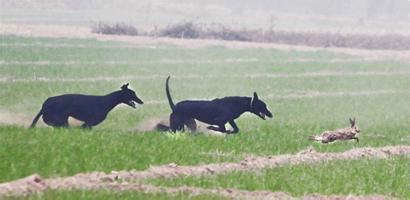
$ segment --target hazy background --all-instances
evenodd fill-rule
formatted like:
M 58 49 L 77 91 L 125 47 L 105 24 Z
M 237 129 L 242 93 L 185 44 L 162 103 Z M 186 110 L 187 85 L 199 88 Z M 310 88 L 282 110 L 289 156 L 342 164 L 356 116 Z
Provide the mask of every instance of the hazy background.
M 121 22 L 130 24 L 143 29 L 150 29 L 180 22 L 189 21 L 208 24 L 219 23 L 237 28 L 272 28 L 280 30 L 324 31 L 339 32 L 382 33 L 395 33 L 410 34 L 410 0 L 404 0 L 272 0 L 210 0 L 206 1 L 198 0 L 140 0 L 136 1 L 128 0 L 23 0 L 0 0 L 1 6 L 0 13 L 1 23 L 57 24 L 62 25 L 91 26 L 100 21 L 107 22 Z

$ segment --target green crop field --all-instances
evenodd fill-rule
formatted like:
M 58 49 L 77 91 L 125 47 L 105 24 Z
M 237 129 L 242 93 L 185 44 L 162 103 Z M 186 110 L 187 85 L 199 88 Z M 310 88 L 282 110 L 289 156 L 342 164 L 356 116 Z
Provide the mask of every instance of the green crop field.
M 258 190 L 285 191 L 289 192 L 298 196 L 308 193 L 337 194 L 358 194 L 362 195 L 375 193 L 389 196 L 408 197 L 410 194 L 408 189 L 409 183 L 408 178 L 410 174 L 408 158 L 402 157 L 384 160 L 371 160 L 367 159 L 351 161 L 336 161 L 320 165 L 316 164 L 304 164 L 295 166 L 264 170 L 252 173 L 246 172 L 234 172 L 222 175 L 206 177 L 188 177 L 172 179 L 160 179 L 154 180 L 151 182 L 158 185 L 175 186 L 187 185 L 199 187 L 216 188 L 220 187 L 225 188 L 236 188 L 253 191 Z
M 409 61 L 368 60 L 361 57 L 320 51 L 284 51 L 260 48 L 227 48 L 221 45 L 199 48 L 195 48 L 167 45 L 141 45 L 91 39 L 30 38 L 1 35 L 0 53 L 0 182 L 7 182 L 36 173 L 45 178 L 67 176 L 85 172 L 123 170 L 144 170 L 152 166 L 173 163 L 180 165 L 195 165 L 224 162 L 238 162 L 249 155 L 263 156 L 268 155 L 294 154 L 311 146 L 321 152 L 340 152 L 359 147 L 376 147 L 400 145 L 410 145 L 410 74 Z M 206 177 L 185 177 L 169 180 L 157 179 L 146 182 L 158 185 L 189 185 L 209 188 L 220 187 L 256 190 L 283 191 L 295 196 L 313 193 L 326 194 L 377 194 L 410 199 L 408 189 L 410 185 L 410 157 L 406 156 L 381 160 L 368 159 L 297 165 L 250 172 L 234 172 L 222 175 Z M 167 119 L 170 109 L 165 96 L 165 78 L 171 74 L 170 87 L 174 101 L 189 99 L 210 99 L 227 96 L 251 96 L 255 90 L 274 114 L 273 119 L 263 120 L 247 112 L 236 120 L 241 133 L 219 137 L 200 133 L 184 133 L 176 135 L 154 131 L 140 132 L 137 127 L 148 123 L 150 119 L 162 118 Z M 103 95 L 117 90 L 126 82 L 146 104 L 133 109 L 125 105 L 118 106 L 110 113 L 105 121 L 91 130 L 84 130 L 77 127 L 66 129 L 55 129 L 45 126 L 41 118 L 36 129 L 27 128 L 47 97 L 67 93 L 77 93 Z M 94 199 L 137 198 L 169 199 L 166 194 L 153 195 L 124 192 L 113 195 L 108 192 L 76 191 L 48 191 L 42 194 L 29 197 L 35 199 L 67 199 L 90 198 Z M 362 131 L 359 136 L 361 142 L 347 141 L 325 145 L 308 141 L 308 136 L 330 130 L 349 126 L 349 117 L 356 117 L 358 125 Z M 184 193 L 172 198 L 191 198 Z M 221 198 L 204 195 L 197 199 Z

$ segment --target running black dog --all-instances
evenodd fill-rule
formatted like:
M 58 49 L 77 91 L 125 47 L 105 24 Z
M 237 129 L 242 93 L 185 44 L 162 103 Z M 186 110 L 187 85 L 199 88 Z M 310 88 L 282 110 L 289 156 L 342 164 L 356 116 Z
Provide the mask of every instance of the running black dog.
M 265 116 L 272 118 L 272 113 L 267 108 L 266 104 L 258 98 L 258 96 L 255 91 L 253 97 L 240 97 L 236 96 L 230 97 L 226 97 L 209 101 L 191 101 L 189 100 L 180 102 L 175 105 L 172 100 L 169 89 L 169 81 L 170 77 L 168 77 L 166 81 L 166 93 L 172 112 L 170 116 L 170 128 L 172 132 L 184 130 L 184 125 L 186 125 L 192 130 L 196 130 L 196 124 L 195 119 L 211 125 L 216 125 L 219 127 L 211 126 L 207 127 L 209 129 L 225 133 L 236 133 L 240 131 L 234 121 L 238 117 L 245 112 L 250 112 L 265 120 Z M 225 126 L 228 121 L 234 130 L 227 132 Z
M 81 126 L 84 128 L 90 128 L 102 122 L 106 117 L 109 111 L 119 104 L 124 103 L 134 108 L 136 107 L 135 102 L 139 104 L 143 104 L 143 101 L 137 97 L 134 91 L 128 88 L 128 83 L 121 87 L 121 90 L 102 96 L 96 96 L 77 94 L 67 94 L 59 96 L 50 97 L 43 103 L 42 108 L 36 116 L 31 124 L 31 128 L 35 126 L 40 116 L 42 115 L 43 121 L 50 126 L 59 127 L 68 127 L 68 118 L 72 117 L 85 123 Z

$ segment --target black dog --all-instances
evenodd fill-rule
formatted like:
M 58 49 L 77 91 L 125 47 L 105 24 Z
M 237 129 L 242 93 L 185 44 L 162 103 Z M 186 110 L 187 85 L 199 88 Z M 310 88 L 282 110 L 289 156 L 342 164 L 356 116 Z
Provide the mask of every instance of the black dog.
M 224 124 L 229 123 L 234 130 L 227 133 L 235 133 L 239 132 L 239 129 L 233 120 L 245 112 L 251 112 L 263 119 L 267 116 L 271 119 L 272 113 L 267 108 L 265 103 L 258 98 L 258 97 L 255 91 L 253 97 L 240 97 L 236 96 L 230 97 L 226 97 L 209 101 L 191 101 L 189 100 L 180 102 L 175 105 L 172 100 L 169 89 L 169 81 L 170 77 L 168 77 L 166 81 L 166 93 L 172 112 L 170 116 L 170 127 L 171 131 L 175 132 L 178 130 L 183 130 L 185 124 L 191 129 L 195 130 L 196 126 L 195 119 L 211 125 L 216 125 L 219 127 L 209 126 L 208 129 L 223 132 L 227 132 Z
M 121 87 L 121 90 L 102 96 L 96 96 L 76 94 L 67 94 L 59 96 L 50 97 L 43 103 L 42 108 L 36 116 L 31 124 L 31 128 L 35 126 L 40 116 L 42 115 L 43 121 L 50 126 L 59 127 L 68 127 L 68 118 L 71 117 L 85 122 L 82 126 L 84 128 L 90 128 L 102 122 L 106 117 L 109 111 L 113 109 L 117 104 L 124 103 L 134 108 L 136 107 L 135 102 L 139 104 L 143 104 L 142 100 L 138 98 L 133 90 L 128 89 L 128 83 Z

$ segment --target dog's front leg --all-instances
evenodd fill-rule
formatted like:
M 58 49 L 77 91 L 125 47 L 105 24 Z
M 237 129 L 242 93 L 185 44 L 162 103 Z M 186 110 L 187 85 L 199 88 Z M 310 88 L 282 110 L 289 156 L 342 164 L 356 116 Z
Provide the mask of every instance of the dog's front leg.
M 235 120 L 230 120 L 229 123 L 232 127 L 233 129 L 233 131 L 229 131 L 228 133 L 238 133 L 239 131 L 239 129 L 234 121 Z
M 216 125 L 219 127 L 213 126 L 208 126 L 207 128 L 211 130 L 220 132 L 225 133 L 226 131 L 225 125 Z
M 219 125 L 219 132 L 226 133 L 226 129 L 224 124 L 220 124 L 222 125 Z
M 184 123 L 191 132 L 195 132 L 197 128 L 197 126 L 195 120 L 196 119 L 190 118 L 186 118 L 185 120 L 184 118 Z

